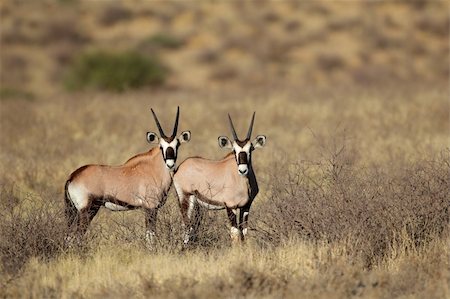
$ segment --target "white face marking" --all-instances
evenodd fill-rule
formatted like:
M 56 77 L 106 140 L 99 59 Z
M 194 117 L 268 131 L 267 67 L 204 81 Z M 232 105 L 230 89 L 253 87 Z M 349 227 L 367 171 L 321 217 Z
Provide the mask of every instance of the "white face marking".
M 88 196 L 89 192 L 88 191 L 84 186 L 83 184 L 78 184 L 71 182 L 68 187 L 68 190 L 69 196 L 71 200 L 77 209 L 79 211 L 87 206 L 88 202 Z
M 173 149 L 175 158 L 177 157 L 177 149 L 178 139 L 176 138 L 169 143 L 165 141 L 165 140 L 161 138 L 160 142 L 161 148 L 162 146 L 163 155 L 167 168 L 172 169 L 175 167 L 175 160 L 173 159 L 166 159 L 166 153 L 168 148 L 170 147 Z
M 247 157 L 247 161 L 250 161 L 250 158 L 251 142 L 247 142 L 243 147 L 241 147 L 236 143 L 238 142 L 233 142 L 233 148 L 236 156 L 236 160 L 239 161 L 239 153 L 244 152 L 246 153 Z M 238 164 L 238 171 L 239 175 L 244 176 L 246 176 L 248 173 L 248 164 Z
M 246 164 L 242 164 L 238 165 L 238 170 L 239 174 L 244 176 L 248 174 L 248 165 Z
M 175 165 L 175 161 L 172 159 L 167 159 L 166 162 L 166 164 L 169 169 L 172 169 Z

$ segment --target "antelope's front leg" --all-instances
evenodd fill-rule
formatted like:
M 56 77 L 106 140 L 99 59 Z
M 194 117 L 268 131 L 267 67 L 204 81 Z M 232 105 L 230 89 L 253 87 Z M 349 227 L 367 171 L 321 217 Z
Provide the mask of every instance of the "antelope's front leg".
M 242 232 L 242 239 L 244 240 L 248 231 L 248 223 L 249 211 L 250 207 L 245 207 L 240 209 L 239 222 L 239 227 Z
M 233 243 L 238 244 L 243 240 L 243 236 L 241 231 L 238 226 L 237 215 L 237 209 L 234 209 L 226 208 L 227 210 L 228 217 L 231 223 L 230 235 Z
M 187 246 L 190 242 L 192 240 L 193 236 L 192 234 L 196 234 L 193 221 L 194 213 L 196 209 L 196 198 L 192 195 L 187 195 L 189 196 L 184 196 L 181 200 L 180 206 L 182 215 L 184 231 L 183 242 L 184 246 Z
M 145 236 L 146 244 L 149 249 L 153 249 L 155 247 L 156 241 L 156 227 L 157 213 L 157 209 L 147 209 L 145 210 L 146 214 L 146 231 Z

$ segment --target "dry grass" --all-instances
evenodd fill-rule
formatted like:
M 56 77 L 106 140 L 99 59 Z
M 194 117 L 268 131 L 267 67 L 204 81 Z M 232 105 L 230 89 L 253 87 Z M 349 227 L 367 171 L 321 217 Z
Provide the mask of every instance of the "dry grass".
M 291 240 L 270 251 L 249 244 L 240 248 L 203 251 L 193 251 L 181 254 L 149 253 L 133 246 L 123 245 L 119 249 L 112 247 L 100 247 L 92 250 L 89 256 L 66 254 L 55 260 L 45 263 L 38 259 L 30 259 L 21 278 L 11 282 L 3 294 L 9 297 L 50 297 L 67 298 L 98 297 L 175 298 L 232 298 L 236 297 L 257 298 L 271 298 L 275 297 L 296 298 L 300 297 L 317 298 L 326 298 L 331 296 L 335 298 L 361 297 L 370 298 L 391 298 L 405 296 L 409 298 L 422 298 L 426 297 L 445 298 L 449 296 L 449 254 L 447 241 L 438 239 L 425 247 L 411 249 L 403 244 L 396 246 L 395 255 L 380 263 L 371 270 L 367 270 L 360 261 L 348 256 L 347 252 L 354 249 L 355 244 L 343 242 L 330 244 L 324 243 L 313 244 L 299 240 Z
M 87 93 L 29 100 L 14 98 L 1 101 L 1 183 L 0 242 L 2 297 L 143 297 L 176 298 L 199 297 L 295 298 L 299 296 L 318 298 L 362 296 L 368 298 L 393 297 L 448 297 L 450 280 L 449 251 L 449 213 L 450 161 L 448 144 L 449 114 L 448 91 L 441 87 L 401 85 L 378 88 L 300 89 L 286 85 L 247 90 L 238 89 L 194 91 L 164 91 L 128 92 L 123 94 Z M 144 217 L 139 211 L 116 213 L 101 210 L 86 236 L 86 245 L 80 252 L 64 249 L 63 186 L 67 175 L 78 166 L 89 163 L 119 164 L 131 156 L 148 148 L 144 137 L 146 131 L 155 129 L 147 109 L 151 106 L 156 108 L 164 125 L 171 122 L 177 104 L 181 106 L 180 129 L 191 129 L 194 138 L 181 152 L 181 160 L 190 155 L 201 155 L 216 158 L 226 155 L 217 148 L 216 137 L 228 133 L 225 112 L 233 113 L 238 131 L 245 131 L 252 109 L 258 110 L 254 132 L 268 135 L 268 147 L 255 153 L 253 162 L 262 188 L 250 215 L 250 240 L 244 247 L 231 249 L 226 216 L 219 212 L 204 213 L 197 244 L 191 251 L 180 252 L 182 226 L 173 192 L 158 216 L 159 241 L 155 252 L 146 251 L 143 243 Z M 233 103 L 239 98 L 239 108 Z

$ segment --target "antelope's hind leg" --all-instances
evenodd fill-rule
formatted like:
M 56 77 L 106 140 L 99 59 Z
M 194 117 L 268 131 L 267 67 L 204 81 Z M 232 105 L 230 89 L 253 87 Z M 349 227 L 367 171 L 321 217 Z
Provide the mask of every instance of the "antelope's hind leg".
M 192 241 L 195 240 L 196 235 L 199 224 L 200 223 L 196 223 L 195 215 L 197 214 L 198 206 L 196 198 L 194 195 L 184 195 L 179 198 L 183 224 L 184 232 L 183 241 L 183 245 L 186 246 Z
M 70 234 L 66 238 L 66 243 L 71 247 L 74 245 L 81 246 L 83 238 L 89 226 L 93 219 L 99 211 L 101 204 L 94 203 L 87 207 L 80 210 L 82 211 L 77 211 L 75 222 L 72 226 Z

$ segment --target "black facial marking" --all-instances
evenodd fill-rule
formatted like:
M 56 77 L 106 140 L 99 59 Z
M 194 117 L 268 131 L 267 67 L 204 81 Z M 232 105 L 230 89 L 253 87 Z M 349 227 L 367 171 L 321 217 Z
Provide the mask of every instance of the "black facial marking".
M 245 152 L 240 152 L 238 155 L 238 165 L 243 164 L 248 164 L 247 153 Z
M 166 151 L 166 159 L 173 159 L 174 161 L 175 157 L 175 153 L 173 148 L 172 147 L 168 147 Z
M 164 137 L 164 140 L 168 143 L 170 143 L 176 138 L 172 136 L 168 137 Z
M 240 140 L 236 140 L 236 142 L 240 147 L 244 147 L 245 145 L 248 141 L 246 138 L 245 140 L 241 141 Z

